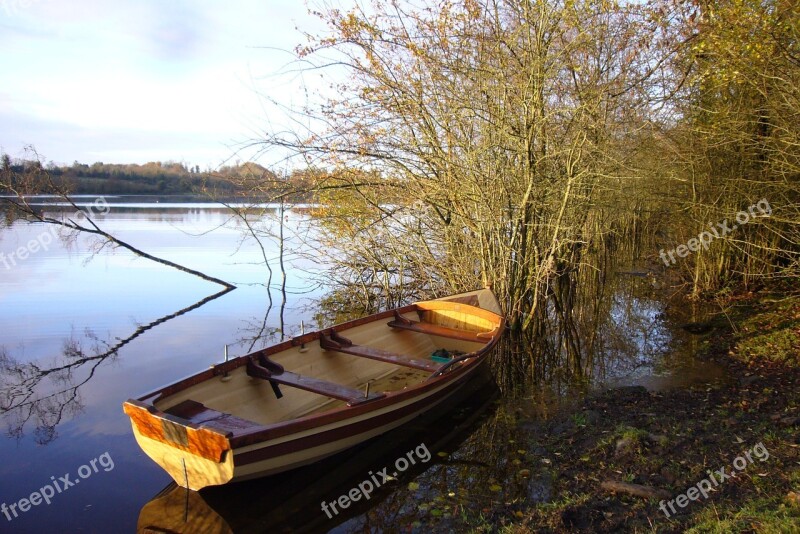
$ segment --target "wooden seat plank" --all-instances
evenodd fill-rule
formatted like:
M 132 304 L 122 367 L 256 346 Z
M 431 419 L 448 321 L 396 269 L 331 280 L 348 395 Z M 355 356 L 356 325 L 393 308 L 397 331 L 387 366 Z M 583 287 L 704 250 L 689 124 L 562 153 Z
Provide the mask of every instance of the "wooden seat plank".
M 243 419 L 227 413 L 217 411 L 207 407 L 201 403 L 193 400 L 186 400 L 166 410 L 165 413 L 184 419 L 199 427 L 208 427 L 225 432 L 240 433 L 258 426 L 258 424 L 248 420 Z
M 403 355 L 368 346 L 355 345 L 340 336 L 331 337 L 333 336 L 325 334 L 320 336 L 320 346 L 325 349 L 384 362 L 412 368 L 429 372 L 436 372 L 442 365 L 430 360 L 422 360 L 410 358 Z
M 304 376 L 285 370 L 279 366 L 274 370 L 268 369 L 250 360 L 248 364 L 247 373 L 252 376 L 287 386 L 294 387 L 340 400 L 346 401 L 350 405 L 352 405 L 381 398 L 386 395 L 381 392 L 371 392 L 367 397 L 359 390 L 342 385 L 311 377 Z

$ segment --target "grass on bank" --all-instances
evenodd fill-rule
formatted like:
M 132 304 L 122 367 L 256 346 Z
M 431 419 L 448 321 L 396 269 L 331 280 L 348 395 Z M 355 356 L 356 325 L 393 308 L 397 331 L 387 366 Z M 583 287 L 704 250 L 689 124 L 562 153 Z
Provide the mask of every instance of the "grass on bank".
M 729 384 L 695 388 L 689 390 L 666 392 L 628 400 L 611 397 L 601 423 L 580 428 L 568 442 L 551 439 L 551 447 L 560 448 L 567 462 L 559 468 L 563 472 L 551 502 L 530 507 L 524 521 L 513 521 L 520 531 L 555 532 L 678 532 L 707 533 L 749 532 L 766 533 L 800 533 L 800 305 L 800 296 L 771 295 L 732 301 L 726 312 L 710 322 L 714 327 L 704 335 L 707 349 L 700 357 L 712 357 L 729 368 Z M 659 502 L 600 491 L 599 481 L 607 478 L 652 485 L 677 496 L 705 476 L 706 469 L 730 465 L 731 457 L 762 441 L 772 457 L 747 467 L 738 477 L 705 500 L 694 502 L 667 520 L 658 509 Z M 587 434 L 597 434 L 597 440 L 586 439 Z M 587 401 L 597 411 L 597 401 Z M 641 412 L 653 412 L 642 418 Z

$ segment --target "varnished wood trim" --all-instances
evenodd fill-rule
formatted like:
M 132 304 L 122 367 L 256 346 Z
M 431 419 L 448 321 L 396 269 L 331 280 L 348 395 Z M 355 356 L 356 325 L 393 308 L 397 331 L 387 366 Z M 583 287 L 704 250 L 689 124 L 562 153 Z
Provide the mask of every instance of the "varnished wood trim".
M 154 414 L 155 409 L 136 401 L 128 401 L 123 404 L 124 411 L 131 419 L 132 423 L 141 435 L 186 452 L 217 462 L 224 462 L 225 454 L 231 448 L 227 436 L 215 430 L 206 428 L 200 428 L 163 413 Z
M 477 307 L 479 306 L 479 299 L 477 295 L 467 295 L 469 296 L 464 296 L 448 298 L 441 299 L 448 302 L 452 302 L 465 304 L 470 306 Z
M 482 318 L 496 325 L 503 319 L 498 315 L 490 311 L 478 307 L 456 302 L 444 300 L 432 300 L 419 302 L 415 304 L 418 310 L 425 311 L 433 311 L 442 310 L 458 312 Z
M 424 322 L 414 321 L 401 321 L 394 320 L 387 323 L 389 327 L 452 339 L 482 343 L 487 341 L 496 335 L 497 329 L 486 332 L 475 332 L 450 328 Z

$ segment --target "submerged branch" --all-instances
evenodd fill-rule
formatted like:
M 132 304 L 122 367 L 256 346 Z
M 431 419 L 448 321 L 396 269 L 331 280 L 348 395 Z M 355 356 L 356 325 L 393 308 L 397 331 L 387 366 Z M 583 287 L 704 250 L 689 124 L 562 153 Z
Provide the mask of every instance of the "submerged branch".
M 0 189 L 4 190 L 14 196 L 0 199 L 12 208 L 16 216 L 43 223 L 59 226 L 70 230 L 94 235 L 102 237 L 106 242 L 130 251 L 136 255 L 223 286 L 229 290 L 236 289 L 234 285 L 220 279 L 148 253 L 110 234 L 99 227 L 94 220 L 77 205 L 63 186 L 54 183 L 51 176 L 38 165 L 20 176 L 9 172 L 4 172 L 0 184 Z M 25 197 L 44 193 L 56 195 L 62 199 L 71 207 L 75 209 L 75 220 L 82 216 L 86 222 L 81 223 L 69 218 L 61 219 L 47 216 L 33 207 Z M 36 187 L 42 183 L 45 187 Z

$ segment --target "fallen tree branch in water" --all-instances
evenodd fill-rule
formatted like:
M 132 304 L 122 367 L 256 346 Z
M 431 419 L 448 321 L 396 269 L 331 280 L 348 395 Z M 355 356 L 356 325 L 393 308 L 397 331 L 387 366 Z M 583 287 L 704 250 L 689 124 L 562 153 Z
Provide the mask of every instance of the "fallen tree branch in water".
M 220 279 L 165 259 L 150 254 L 108 233 L 100 228 L 90 216 L 77 205 L 63 186 L 55 183 L 49 173 L 39 165 L 20 175 L 4 170 L 0 184 L 0 189 L 13 195 L 0 199 L 12 208 L 15 216 L 43 223 L 55 225 L 74 231 L 96 235 L 102 237 L 106 243 L 129 250 L 136 255 L 220 285 L 230 290 L 235 289 L 234 285 Z M 52 194 L 62 199 L 70 206 L 75 209 L 75 220 L 81 215 L 85 220 L 84 224 L 69 218 L 61 219 L 47 216 L 29 203 L 26 197 L 39 194 Z M 42 183 L 46 187 L 38 187 Z

